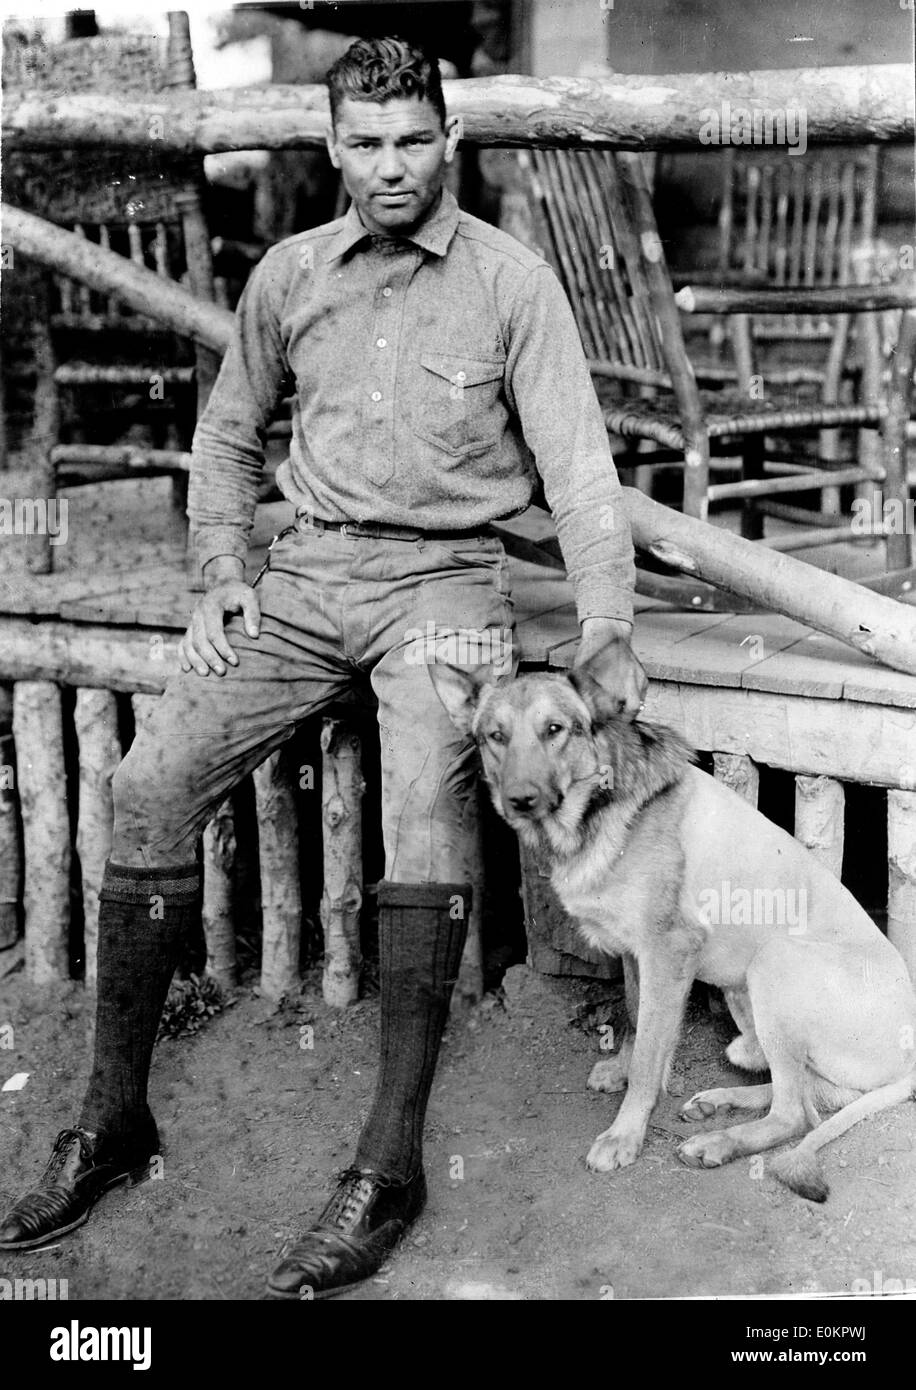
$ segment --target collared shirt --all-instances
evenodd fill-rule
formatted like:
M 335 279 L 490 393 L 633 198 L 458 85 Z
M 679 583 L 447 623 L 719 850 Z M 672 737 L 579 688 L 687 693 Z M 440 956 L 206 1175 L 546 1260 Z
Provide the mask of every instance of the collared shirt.
M 370 521 L 436 530 L 480 527 L 526 510 L 540 475 L 575 593 L 578 617 L 601 616 L 631 620 L 635 575 L 632 544 L 606 432 L 570 306 L 550 266 L 514 239 L 461 210 L 445 189 L 437 206 L 408 237 L 387 238 L 370 235 L 352 204 L 345 217 L 277 243 L 254 270 L 238 304 L 233 339 L 194 438 L 188 509 L 202 565 L 218 554 L 245 556 L 263 462 L 264 431 L 281 397 L 295 389 L 290 457 L 278 469 L 278 485 L 288 501 L 322 519 Z

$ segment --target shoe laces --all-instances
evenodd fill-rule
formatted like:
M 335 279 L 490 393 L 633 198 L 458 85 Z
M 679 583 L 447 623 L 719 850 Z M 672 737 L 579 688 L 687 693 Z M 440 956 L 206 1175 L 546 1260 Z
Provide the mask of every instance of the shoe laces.
M 333 1200 L 324 1224 L 346 1230 L 375 1188 L 391 1186 L 391 1181 L 380 1174 L 351 1167 L 340 1171 L 338 1178 L 340 1186 Z
M 86 1162 L 92 1162 L 93 1152 L 87 1131 L 80 1128 L 68 1128 L 60 1131 L 53 1146 L 52 1155 L 45 1173 L 45 1180 L 52 1180 L 58 1176 L 68 1157 L 68 1152 L 73 1140 L 77 1141 L 80 1151 L 80 1157 Z

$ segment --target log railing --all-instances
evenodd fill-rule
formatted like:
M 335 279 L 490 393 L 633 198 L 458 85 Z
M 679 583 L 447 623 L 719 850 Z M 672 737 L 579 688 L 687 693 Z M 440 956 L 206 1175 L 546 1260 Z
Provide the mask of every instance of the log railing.
M 0 967 L 16 941 L 18 917 L 23 915 L 25 967 L 29 980 L 41 986 L 69 978 L 71 862 L 74 848 L 79 858 L 84 922 L 84 975 L 87 985 L 95 984 L 99 890 L 113 835 L 112 777 L 124 753 L 118 735 L 118 707 L 102 654 L 118 642 L 115 636 L 97 642 L 95 663 L 84 662 L 75 679 L 95 678 L 97 685 L 77 685 L 73 725 L 65 719 L 61 687 L 69 682 L 66 664 L 50 679 L 8 681 L 9 671 L 0 657 L 0 727 L 3 797 L 0 807 Z M 321 913 L 325 936 L 323 992 L 328 1003 L 341 1007 L 357 1000 L 362 960 L 359 931 L 362 890 L 360 737 L 351 726 L 326 717 L 321 733 L 324 879 Z M 261 994 L 272 1001 L 295 992 L 299 985 L 302 914 L 295 774 L 283 751 L 272 754 L 252 775 L 257 812 L 262 918 Z M 207 949 L 207 968 L 225 988 L 237 983 L 235 921 L 241 921 L 233 891 L 236 845 L 233 803 L 227 798 L 205 830 L 202 843 L 203 885 L 202 923 Z M 161 688 L 175 634 L 145 632 L 150 671 L 135 682 L 145 687 L 131 696 L 136 729 L 141 728 L 159 696 L 148 692 L 153 684 Z M 79 769 L 75 840 L 71 835 L 64 747 L 71 738 L 77 744 Z M 468 1000 L 481 997 L 479 944 L 473 941 L 458 993 Z M 54 624 L 40 624 L 34 631 L 47 663 L 53 664 Z M 138 672 L 143 660 L 137 647 L 120 662 L 119 690 L 131 684 L 129 669 Z
M 31 629 L 29 666 L 0 652 L 0 784 L 5 788 L 0 808 L 0 967 L 15 938 L 16 919 L 24 909 L 26 971 L 31 980 L 42 985 L 69 978 L 71 853 L 79 857 L 84 914 L 85 979 L 94 983 L 99 888 L 112 832 L 111 777 L 122 756 L 114 691 L 129 691 L 137 728 L 148 716 L 175 661 L 175 631 L 105 628 L 50 619 L 29 624 L 13 618 L 4 625 Z M 698 750 L 712 755 L 715 775 L 756 804 L 760 765 L 795 773 L 795 836 L 839 875 L 843 864 L 845 785 L 858 782 L 885 790 L 888 864 L 887 931 L 916 979 L 916 680 L 888 675 L 886 693 L 869 688 L 860 665 L 849 670 L 864 686 L 837 699 L 837 668 L 812 657 L 812 676 L 794 694 L 723 684 L 714 659 L 708 673 L 694 669 L 686 683 L 660 645 L 645 661 L 652 676 L 645 717 L 678 727 Z M 361 963 L 358 929 L 365 881 L 360 826 L 363 789 L 361 734 L 349 718 L 325 717 L 321 724 L 321 846 L 323 861 L 324 998 L 335 1007 L 356 1000 Z M 263 937 L 260 990 L 274 1000 L 298 988 L 302 908 L 296 780 L 301 771 L 281 749 L 252 774 L 258 818 Z M 208 970 L 226 987 L 237 983 L 234 920 L 242 921 L 242 904 L 234 904 L 235 831 L 231 799 L 221 805 L 203 835 L 203 920 Z M 560 910 L 523 855 L 531 957 L 536 966 L 543 958 L 543 923 Z M 458 996 L 478 999 L 482 986 L 479 911 L 475 911 Z M 65 752 L 69 739 L 78 745 L 78 807 L 72 836 Z M 565 666 L 575 653 L 573 642 L 550 652 L 550 664 Z M 589 958 L 572 923 L 563 950 Z M 65 685 L 77 686 L 71 725 L 63 690 Z M 483 873 L 478 865 L 474 886 L 482 899 Z
M 485 146 L 605 147 L 639 150 L 702 148 L 710 114 L 728 125 L 734 112 L 772 134 L 780 117 L 804 112 L 806 142 L 865 143 L 913 138 L 914 100 L 911 65 L 903 64 L 642 76 L 621 74 L 599 79 L 505 76 L 445 82 L 447 110 L 462 119 L 464 140 Z M 127 104 L 114 94 L 6 90 L 1 134 L 10 149 L 48 150 L 85 146 L 148 147 L 154 141 L 165 150 L 202 153 L 246 149 L 290 149 L 323 147 L 328 119 L 327 91 L 323 85 L 279 86 L 211 91 L 179 91 Z

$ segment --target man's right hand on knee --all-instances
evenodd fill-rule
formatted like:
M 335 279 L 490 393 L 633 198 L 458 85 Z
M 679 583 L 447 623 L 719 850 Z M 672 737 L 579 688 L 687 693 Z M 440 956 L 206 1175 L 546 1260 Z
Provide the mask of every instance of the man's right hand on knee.
M 186 672 L 194 671 L 201 676 L 208 676 L 211 671 L 220 676 L 224 675 L 228 665 L 238 665 L 238 658 L 225 634 L 224 620 L 227 614 L 241 613 L 249 636 L 255 638 L 259 635 L 260 607 L 258 593 L 243 580 L 244 563 L 233 556 L 218 556 L 208 562 L 203 571 L 207 591 L 194 608 L 188 629 L 179 644 L 178 652 L 181 669 Z

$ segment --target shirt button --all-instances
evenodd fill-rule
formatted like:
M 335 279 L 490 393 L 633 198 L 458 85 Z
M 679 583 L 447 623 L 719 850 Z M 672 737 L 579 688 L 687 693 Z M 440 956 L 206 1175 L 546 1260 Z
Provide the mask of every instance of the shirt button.
M 393 292 L 391 287 L 385 286 L 382 291 L 383 296 L 387 298 L 391 297 Z
M 455 379 L 459 382 L 463 382 L 467 380 L 467 375 L 465 371 L 461 370 L 456 373 L 456 377 Z
M 381 336 L 378 340 L 377 338 L 376 346 L 379 348 L 385 348 L 387 345 L 387 340 Z
M 374 391 L 371 395 L 371 400 L 374 402 L 379 402 L 382 398 L 382 394 L 378 391 Z

